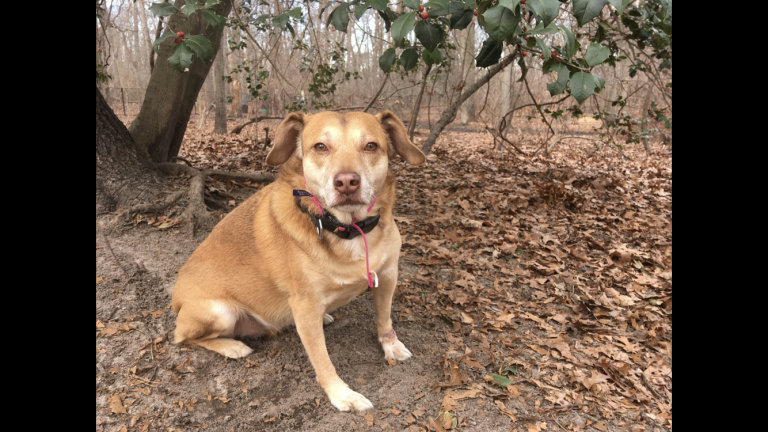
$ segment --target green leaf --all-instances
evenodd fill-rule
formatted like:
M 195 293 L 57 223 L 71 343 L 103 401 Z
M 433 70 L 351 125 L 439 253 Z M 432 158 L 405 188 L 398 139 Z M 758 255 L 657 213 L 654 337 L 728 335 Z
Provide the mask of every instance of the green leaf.
M 153 44 L 154 50 L 157 53 L 159 49 L 159 45 L 164 41 L 167 39 L 177 37 L 176 33 L 171 32 L 167 32 L 155 40 Z
M 302 14 L 302 10 L 301 7 L 296 7 L 288 11 L 288 15 L 296 19 L 300 19 Z
M 219 30 L 222 30 L 226 22 L 226 18 L 223 17 L 211 11 L 207 10 L 203 10 L 202 13 L 204 18 L 210 25 Z
M 575 37 L 572 31 L 564 25 L 559 25 L 560 29 L 562 30 L 564 39 L 566 43 L 565 48 L 567 58 L 571 57 L 575 54 L 576 50 L 576 42 Z
M 559 33 L 558 26 L 552 23 L 546 26 L 541 22 L 539 22 L 536 27 L 526 32 L 531 35 L 544 34 L 554 34 Z
M 509 372 L 513 374 L 517 374 L 517 370 L 515 366 L 507 366 L 503 368 L 501 372 L 503 373 L 505 372 Z
M 220 0 L 207 0 L 205 3 L 205 7 L 207 8 L 215 6 L 219 4 L 220 4 Z
M 534 39 L 536 43 L 542 51 L 542 53 L 545 57 L 545 60 L 549 60 L 551 56 L 551 52 L 549 47 L 547 46 L 546 42 L 541 39 L 537 38 Z
M 465 9 L 451 14 L 450 21 L 450 29 L 462 30 L 466 28 L 472 21 L 474 14 L 473 10 Z
M 371 7 L 377 10 L 382 10 L 386 8 L 388 4 L 388 0 L 372 0 L 371 5 Z
M 186 42 L 190 49 L 202 60 L 207 62 L 213 60 L 215 56 L 215 53 L 213 47 L 210 42 L 207 38 L 201 35 L 194 35 L 186 38 Z
M 449 0 L 431 0 L 424 4 L 424 8 L 431 10 L 443 10 L 447 12 L 449 8 Z
M 183 6 L 182 5 L 181 12 L 183 13 L 188 17 L 197 10 L 202 8 L 205 6 L 198 3 L 197 0 L 190 0 L 190 1 Z
M 440 317 L 443 321 L 452 326 L 453 322 L 449 317 L 444 314 L 441 314 Z
M 573 14 L 577 19 L 579 27 L 584 25 L 599 15 L 603 8 L 608 2 L 608 0 L 573 0 Z
M 419 6 L 419 0 L 403 0 L 403 3 L 410 8 L 416 10 L 418 10 Z
M 403 51 L 400 57 L 400 61 L 405 70 L 408 71 L 412 69 L 417 66 L 418 60 L 418 56 L 417 52 L 412 49 L 407 49 Z
M 169 62 L 174 70 L 183 72 L 188 69 L 192 62 L 193 52 L 189 47 L 186 42 L 181 42 L 174 47 L 172 54 L 168 59 Z
M 431 52 L 426 49 L 422 51 L 422 56 L 425 61 L 426 65 L 431 65 L 440 63 L 443 59 L 443 55 L 440 49 L 436 49 Z
M 170 3 L 165 2 L 163 3 L 153 3 L 151 7 L 150 6 L 150 11 L 156 16 L 163 17 L 168 16 L 174 13 L 179 10 L 177 7 Z
M 415 26 L 415 35 L 425 48 L 433 52 L 437 46 L 443 41 L 443 32 L 440 26 L 426 21 L 419 21 Z
M 475 59 L 477 67 L 489 67 L 499 62 L 503 47 L 501 43 L 497 44 L 493 39 L 489 38 L 483 42 L 483 47 Z
M 367 10 L 370 6 L 372 0 L 368 0 L 366 1 L 356 5 L 355 7 L 354 14 L 355 18 L 359 20 L 361 17 Z
M 596 83 L 596 90 L 599 94 L 599 91 L 603 89 L 605 84 L 605 79 L 602 78 L 593 73 L 592 74 Z
M 621 15 L 625 9 L 629 4 L 632 0 L 608 0 L 615 8 L 618 12 Z
M 516 81 L 518 82 L 522 82 L 525 78 L 527 74 L 528 70 L 527 66 L 522 57 L 520 57 L 518 61 L 518 64 L 521 69 L 521 77 Z M 514 252 L 519 254 L 524 253 L 522 249 L 519 248 Z
M 379 64 L 381 68 L 385 73 L 390 71 L 395 60 L 395 48 L 390 48 L 385 50 L 379 60 Z
M 506 387 L 512 384 L 512 380 L 502 375 L 491 374 L 491 376 L 496 384 L 502 387 Z
M 579 71 L 571 75 L 570 80 L 570 85 L 571 93 L 576 100 L 581 104 L 594 93 L 595 85 L 594 75 L 588 72 Z
M 279 28 L 283 30 L 287 28 L 286 26 L 289 20 L 289 15 L 286 13 L 281 13 L 273 18 L 272 20 L 275 25 Z
M 402 15 L 394 21 L 391 27 L 391 34 L 394 40 L 399 44 L 400 44 L 402 40 L 414 27 L 416 20 L 416 12 L 409 12 L 409 13 Z
M 343 2 L 333 10 L 329 16 L 326 26 L 327 28 L 330 23 L 335 27 L 335 29 L 346 33 L 350 18 L 349 17 L 349 3 Z
M 570 72 L 566 66 L 561 63 L 556 63 L 550 67 L 550 71 L 553 71 L 558 73 L 557 81 L 547 84 L 547 89 L 550 93 L 551 96 L 562 94 L 566 88 L 568 82 L 570 77 Z
M 544 26 L 547 26 L 558 16 L 560 4 L 559 0 L 529 0 L 525 5 L 537 15 L 543 22 Z
M 484 20 L 483 24 L 484 28 L 491 38 L 499 45 L 509 36 L 513 34 L 520 20 L 520 17 L 515 15 L 510 9 L 500 6 L 496 6 L 489 9 L 483 14 Z
M 519 5 L 520 1 L 521 0 L 499 0 L 499 5 L 503 7 L 505 7 L 512 11 L 514 13 L 516 13 L 517 6 Z
M 603 63 L 610 55 L 610 49 L 606 47 L 599 44 L 592 44 L 588 46 L 585 55 L 585 60 L 589 66 L 594 66 Z

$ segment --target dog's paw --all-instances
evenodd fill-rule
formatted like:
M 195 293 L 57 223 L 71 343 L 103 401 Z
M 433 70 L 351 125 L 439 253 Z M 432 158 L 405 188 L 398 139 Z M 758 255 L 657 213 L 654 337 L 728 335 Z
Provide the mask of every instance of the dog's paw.
M 385 359 L 391 359 L 400 361 L 405 360 L 412 357 L 412 353 L 407 349 L 403 343 L 396 339 L 393 341 L 386 341 L 382 342 L 382 347 L 384 351 L 385 355 Z
M 216 351 L 221 354 L 227 357 L 232 358 L 241 358 L 246 356 L 253 352 L 253 350 L 241 341 L 231 340 L 221 344 Z
M 373 408 L 373 404 L 366 398 L 362 395 L 352 390 L 344 384 L 333 389 L 327 393 L 332 405 L 341 411 L 347 411 L 358 412 L 368 410 Z
M 334 318 L 329 314 L 324 314 L 323 319 L 323 324 L 326 325 L 330 324 L 334 322 Z

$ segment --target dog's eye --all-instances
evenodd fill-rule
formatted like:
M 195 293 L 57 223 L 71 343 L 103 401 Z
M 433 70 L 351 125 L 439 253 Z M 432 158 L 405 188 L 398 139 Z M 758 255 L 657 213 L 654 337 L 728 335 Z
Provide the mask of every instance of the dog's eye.
M 314 145 L 314 149 L 319 152 L 325 152 L 327 151 L 327 147 L 325 144 L 321 143 L 317 143 Z
M 377 150 L 378 146 L 377 144 L 373 142 L 368 142 L 364 148 L 365 151 L 372 152 Z

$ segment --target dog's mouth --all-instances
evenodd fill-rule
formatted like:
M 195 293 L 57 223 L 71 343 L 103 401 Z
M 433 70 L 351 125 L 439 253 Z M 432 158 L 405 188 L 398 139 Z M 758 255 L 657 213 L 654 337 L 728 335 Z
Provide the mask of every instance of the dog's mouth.
M 333 201 L 332 207 L 337 207 L 356 206 L 365 205 L 366 203 L 361 199 L 359 195 L 340 195 Z

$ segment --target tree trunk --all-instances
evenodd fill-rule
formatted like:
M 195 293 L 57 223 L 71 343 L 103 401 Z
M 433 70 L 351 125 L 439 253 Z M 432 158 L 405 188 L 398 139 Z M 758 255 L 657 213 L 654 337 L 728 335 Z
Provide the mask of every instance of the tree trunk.
M 220 49 L 214 62 L 213 71 L 213 82 L 215 98 L 215 118 L 214 133 L 219 134 L 227 134 L 227 118 L 225 98 L 226 84 L 221 78 L 224 74 L 224 50 Z
M 147 153 L 137 146 L 125 125 L 118 119 L 97 88 L 96 93 L 96 197 L 97 213 L 114 211 L 118 206 L 127 207 L 154 200 L 167 185 L 161 176 L 155 169 Z
M 643 113 L 642 125 L 643 131 L 647 134 L 648 126 L 648 112 L 651 102 L 652 97 L 653 85 L 651 82 L 647 82 L 648 88 L 642 104 Z M 645 135 L 642 139 L 643 144 L 648 156 L 652 153 L 647 135 Z
M 466 35 L 464 39 L 464 46 L 462 50 L 462 79 L 465 80 L 465 87 L 472 86 L 475 82 L 475 72 L 476 68 L 474 62 L 475 34 L 474 22 L 465 31 Z M 470 122 L 476 121 L 476 112 L 473 98 L 469 98 L 461 107 L 461 113 L 460 122 L 463 126 Z
M 439 135 L 445 127 L 454 119 L 461 104 L 466 101 L 469 97 L 480 89 L 484 85 L 489 82 L 491 78 L 497 74 L 505 67 L 509 66 L 517 56 L 518 53 L 516 49 L 513 53 L 507 55 L 497 64 L 489 68 L 487 73 L 481 79 L 477 81 L 471 86 L 465 87 L 460 97 L 447 108 L 443 113 L 441 117 L 432 130 L 429 136 L 422 146 L 422 151 L 425 155 L 429 153 Z
M 408 128 L 408 135 L 410 140 L 412 141 L 414 132 L 418 121 L 418 117 L 420 109 L 421 102 L 425 88 L 427 83 L 427 79 L 433 65 L 428 65 L 423 74 L 422 83 L 417 96 L 417 99 L 413 107 Z
M 174 71 L 167 60 L 172 53 L 173 45 L 172 40 L 166 40 L 159 48 L 158 59 L 148 85 L 141 111 L 131 125 L 130 132 L 139 148 L 147 152 L 154 162 L 165 162 L 177 155 L 191 114 L 199 92 L 212 65 L 196 58 L 187 72 Z M 181 11 L 169 16 L 168 27 L 173 31 L 182 31 L 190 35 L 201 34 L 210 40 L 216 52 L 221 45 L 222 31 L 216 30 L 205 21 L 199 12 L 186 17 Z M 221 16 L 228 16 L 232 6 L 231 2 L 224 1 L 213 8 Z M 175 5 L 180 8 L 184 4 L 184 0 L 177 0 Z

